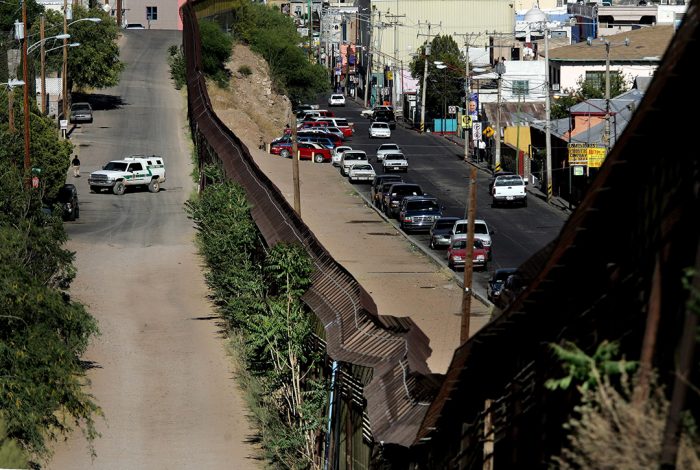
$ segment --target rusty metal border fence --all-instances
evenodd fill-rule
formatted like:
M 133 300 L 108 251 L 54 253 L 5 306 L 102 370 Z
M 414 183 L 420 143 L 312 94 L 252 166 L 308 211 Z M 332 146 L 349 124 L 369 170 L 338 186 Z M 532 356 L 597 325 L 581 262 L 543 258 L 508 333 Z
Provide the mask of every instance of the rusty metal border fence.
M 202 71 L 198 23 L 193 0 L 181 7 L 188 100 L 188 116 L 201 167 L 208 162 L 219 161 L 227 177 L 244 187 L 251 206 L 251 214 L 268 246 L 280 242 L 299 243 L 307 250 L 315 266 L 311 287 L 303 299 L 324 326 L 328 355 L 335 360 L 369 368 L 373 372 L 362 379 L 374 440 L 408 447 L 412 443 L 429 404 L 424 399 L 424 377 L 430 373 L 425 360 L 430 354 L 428 337 L 409 319 L 378 315 L 377 308 L 371 297 L 345 268 L 336 262 L 292 208 L 278 189 L 258 167 L 243 142 L 221 122 L 212 109 Z

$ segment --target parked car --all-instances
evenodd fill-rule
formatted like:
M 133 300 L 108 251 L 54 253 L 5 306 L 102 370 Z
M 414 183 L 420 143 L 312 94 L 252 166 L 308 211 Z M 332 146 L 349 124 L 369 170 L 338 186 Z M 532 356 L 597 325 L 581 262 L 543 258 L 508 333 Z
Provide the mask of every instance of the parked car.
M 318 117 L 314 119 L 317 120 L 315 121 L 326 123 L 327 126 L 331 126 L 339 128 L 342 131 L 346 138 L 351 138 L 354 134 L 354 124 L 350 122 L 345 118 L 333 117 Z
M 466 257 L 466 238 L 461 238 L 451 241 L 447 251 L 448 268 L 449 267 L 454 270 L 460 268 L 464 268 Z M 487 270 L 488 259 L 488 255 L 482 241 L 474 238 L 472 262 L 474 268 L 480 268 L 483 270 Z
M 340 171 L 343 176 L 348 176 L 349 169 L 353 164 L 360 163 L 369 163 L 366 153 L 363 151 L 353 150 L 344 152 L 341 158 L 340 167 Z
M 316 133 L 316 135 L 305 135 L 296 137 L 299 143 L 303 142 L 306 143 L 316 143 L 332 151 L 336 146 L 335 141 L 330 138 L 325 136 L 324 134 Z
M 421 196 L 410 196 L 403 198 L 400 205 L 398 218 L 401 229 L 406 232 L 424 230 L 429 230 L 434 222 L 442 216 L 442 208 L 435 197 Z
M 310 142 L 298 142 L 297 145 L 300 160 L 313 160 L 318 163 L 331 161 L 331 150 L 321 145 Z M 270 152 L 273 154 L 279 155 L 284 158 L 288 158 L 291 157 L 292 147 L 292 142 L 277 142 L 272 144 Z
M 333 94 L 329 97 L 328 101 L 328 105 L 331 106 L 345 106 L 346 103 L 344 95 L 340 94 Z
M 86 102 L 76 102 L 71 105 L 69 117 L 70 123 L 93 123 L 93 111 L 90 104 Z
M 425 195 L 420 185 L 412 183 L 393 183 L 383 195 L 383 209 L 387 217 L 393 218 L 398 216 L 401 202 L 405 196 L 421 196 Z
M 80 217 L 79 212 L 79 204 L 77 188 L 74 184 L 64 184 L 59 190 L 55 199 L 46 202 L 45 213 L 50 214 L 55 213 L 60 214 L 64 221 L 74 221 Z
M 391 138 L 391 130 L 388 123 L 383 122 L 374 122 L 370 124 L 369 131 L 369 138 Z
M 382 161 L 386 154 L 403 153 L 401 149 L 398 144 L 392 143 L 386 143 L 380 145 L 376 151 L 376 155 L 377 161 Z
M 361 111 L 360 115 L 365 118 L 371 118 L 373 114 L 377 111 L 382 110 L 392 111 L 393 113 L 393 107 L 391 106 L 379 105 L 369 109 L 365 109 Z
M 431 249 L 436 249 L 440 247 L 447 247 L 450 243 L 450 233 L 456 221 L 459 220 L 459 217 L 441 217 L 436 219 L 432 225 L 429 232 L 430 238 L 429 245 Z
M 342 145 L 333 149 L 332 154 L 332 162 L 333 166 L 339 166 L 341 161 L 342 155 L 345 151 L 349 151 L 354 150 L 349 146 Z
M 373 113 L 371 120 L 373 122 L 383 122 L 389 124 L 390 129 L 396 129 L 396 121 L 395 116 L 393 111 L 385 110 L 378 110 Z
M 372 182 L 370 191 L 372 202 L 375 207 L 381 207 L 381 188 L 383 184 L 387 183 L 392 184 L 396 182 L 404 182 L 401 176 L 393 174 L 385 174 L 383 175 L 377 175 Z
M 516 272 L 507 277 L 500 294 L 498 298 L 497 306 L 502 309 L 507 308 L 527 287 L 527 283 L 523 276 L 520 273 Z
M 488 300 L 497 305 L 499 304 L 500 296 L 503 288 L 508 277 L 516 272 L 518 268 L 502 268 L 496 270 L 488 281 L 487 286 L 487 296 Z
M 495 232 L 490 229 L 485 221 L 481 219 L 475 219 L 474 224 L 475 238 L 480 239 L 483 243 L 488 252 L 489 260 L 492 259 L 492 241 L 491 237 Z M 455 223 L 450 233 L 450 240 L 458 238 L 466 238 L 467 230 L 467 219 L 458 219 Z
M 376 175 L 375 171 L 372 166 L 372 165 L 367 162 L 353 164 L 350 168 L 348 172 L 348 178 L 351 183 L 364 182 L 371 182 Z

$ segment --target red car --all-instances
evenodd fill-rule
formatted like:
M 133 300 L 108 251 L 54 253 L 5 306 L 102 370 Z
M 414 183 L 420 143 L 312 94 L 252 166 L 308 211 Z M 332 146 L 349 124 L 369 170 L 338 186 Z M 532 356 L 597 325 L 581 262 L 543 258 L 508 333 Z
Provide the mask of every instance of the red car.
M 464 268 L 466 251 L 466 238 L 459 237 L 453 240 L 450 244 L 447 251 L 448 266 L 455 271 L 458 268 Z M 474 268 L 480 268 L 486 271 L 488 260 L 488 253 L 480 239 L 474 239 L 473 258 L 473 264 Z
M 317 163 L 330 162 L 332 158 L 330 149 L 326 148 L 319 144 L 300 142 L 297 145 L 300 160 L 312 160 Z M 284 158 L 291 157 L 292 142 L 276 142 L 271 145 L 270 152 L 273 154 L 279 155 Z

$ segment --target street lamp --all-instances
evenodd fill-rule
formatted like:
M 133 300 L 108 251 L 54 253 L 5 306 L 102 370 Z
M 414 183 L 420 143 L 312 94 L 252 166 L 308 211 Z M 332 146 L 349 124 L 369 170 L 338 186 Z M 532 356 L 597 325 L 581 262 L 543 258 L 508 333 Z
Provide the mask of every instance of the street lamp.
M 614 44 L 604 38 L 599 38 L 605 48 L 606 55 L 605 66 L 605 93 L 606 109 L 603 140 L 606 148 L 606 156 L 610 150 L 610 138 L 611 134 L 610 129 L 610 50 L 611 46 L 622 45 L 629 46 L 629 39 L 625 38 L 623 42 Z M 593 39 L 588 36 L 587 41 L 588 46 L 593 46 Z
M 501 95 L 502 81 L 501 79 L 502 75 L 506 73 L 506 67 L 502 60 L 499 60 L 494 67 L 494 72 L 498 75 L 497 92 L 497 104 L 496 123 L 495 156 L 494 171 L 497 172 L 501 170 L 501 137 L 500 126 L 501 104 Z
M 446 123 L 446 78 L 447 74 L 446 70 L 443 74 L 443 88 L 442 92 L 443 98 L 443 116 L 441 128 L 441 135 L 444 136 Z M 442 70 L 446 69 L 448 67 L 441 61 L 435 61 L 433 62 L 437 69 Z

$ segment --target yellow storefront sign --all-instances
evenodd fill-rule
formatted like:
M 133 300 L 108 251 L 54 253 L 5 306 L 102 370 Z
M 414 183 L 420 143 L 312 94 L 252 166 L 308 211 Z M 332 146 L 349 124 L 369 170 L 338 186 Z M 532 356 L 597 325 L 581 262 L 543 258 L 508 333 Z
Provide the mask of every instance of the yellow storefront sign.
M 604 147 L 589 146 L 588 144 L 568 144 L 568 161 L 570 166 L 579 165 L 586 165 L 590 168 L 599 168 L 605 159 L 606 151 Z
M 587 149 L 588 161 L 588 166 L 591 168 L 599 168 L 605 160 L 606 152 L 605 147 L 590 147 Z

